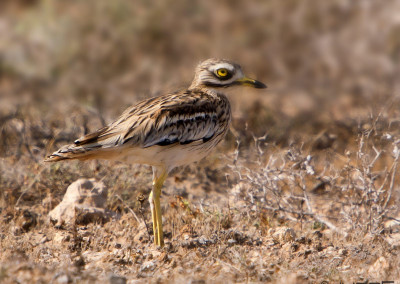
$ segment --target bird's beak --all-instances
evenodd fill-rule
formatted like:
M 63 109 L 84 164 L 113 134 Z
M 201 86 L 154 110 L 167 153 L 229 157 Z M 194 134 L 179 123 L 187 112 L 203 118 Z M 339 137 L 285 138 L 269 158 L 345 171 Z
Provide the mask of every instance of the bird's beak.
M 267 88 L 267 86 L 263 83 L 259 81 L 245 77 L 242 78 L 235 81 L 235 82 L 240 85 L 253 87 L 256 88 Z

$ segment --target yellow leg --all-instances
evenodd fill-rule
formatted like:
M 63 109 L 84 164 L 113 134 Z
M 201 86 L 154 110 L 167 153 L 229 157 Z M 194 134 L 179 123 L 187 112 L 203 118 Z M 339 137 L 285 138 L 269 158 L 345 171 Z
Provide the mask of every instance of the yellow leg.
M 153 226 L 154 242 L 156 246 L 164 246 L 163 232 L 162 223 L 162 214 L 161 210 L 160 201 L 161 189 L 165 180 L 167 176 L 167 172 L 164 168 L 158 176 L 157 169 L 153 168 L 153 190 L 151 193 L 149 198 L 151 210 L 152 212 Z
M 151 212 L 153 225 L 153 229 L 154 241 L 155 245 L 158 245 L 158 237 L 157 224 L 157 220 L 156 213 L 154 207 L 153 195 L 153 191 L 152 191 L 149 196 L 149 200 Z
M 156 239 L 155 244 L 161 246 L 161 247 L 164 246 L 163 234 L 162 223 L 162 216 L 160 204 L 160 196 L 161 190 L 155 194 L 154 199 L 155 210 L 157 222 L 157 230 L 154 235 L 155 241 Z

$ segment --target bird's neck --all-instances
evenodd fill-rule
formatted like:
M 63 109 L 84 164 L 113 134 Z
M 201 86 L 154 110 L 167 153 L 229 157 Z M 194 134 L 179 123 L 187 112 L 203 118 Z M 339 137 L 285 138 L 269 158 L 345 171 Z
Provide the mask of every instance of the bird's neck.
M 192 84 L 187 90 L 199 92 L 203 92 L 215 97 L 217 97 L 221 96 L 225 97 L 224 93 L 223 93 L 221 88 L 217 87 L 213 87 L 204 85 L 194 85 Z

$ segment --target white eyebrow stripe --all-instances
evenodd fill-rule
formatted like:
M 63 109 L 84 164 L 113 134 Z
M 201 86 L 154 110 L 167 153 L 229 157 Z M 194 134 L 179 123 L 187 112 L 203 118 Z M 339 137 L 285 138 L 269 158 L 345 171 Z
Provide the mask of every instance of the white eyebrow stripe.
M 223 68 L 227 69 L 231 72 L 235 71 L 234 70 L 234 66 L 230 65 L 232 64 L 226 63 L 220 63 L 215 65 L 214 65 L 212 69 L 212 71 L 215 71 L 221 68 Z

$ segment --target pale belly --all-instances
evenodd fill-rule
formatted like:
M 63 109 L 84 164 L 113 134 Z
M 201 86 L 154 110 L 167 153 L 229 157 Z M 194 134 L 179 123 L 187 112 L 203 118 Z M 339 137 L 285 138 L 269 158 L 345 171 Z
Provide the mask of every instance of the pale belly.
M 167 146 L 153 146 L 146 148 L 127 148 L 121 151 L 119 154 L 115 156 L 115 160 L 128 163 L 134 163 L 145 164 L 153 166 L 160 166 L 168 168 L 170 170 L 177 166 L 187 165 L 200 160 L 205 157 L 208 156 L 213 149 L 225 135 L 221 135 L 222 137 L 217 140 L 211 140 L 205 143 L 199 141 L 184 145 L 179 145 L 175 144 Z

